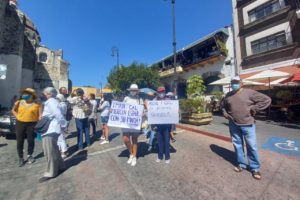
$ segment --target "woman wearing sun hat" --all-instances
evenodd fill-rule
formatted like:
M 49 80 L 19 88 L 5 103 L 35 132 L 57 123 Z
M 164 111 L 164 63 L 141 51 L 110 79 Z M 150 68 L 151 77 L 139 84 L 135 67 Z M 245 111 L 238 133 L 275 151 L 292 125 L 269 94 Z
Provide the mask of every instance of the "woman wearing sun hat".
M 124 128 L 122 129 L 123 135 L 123 141 L 124 143 L 127 147 L 129 151 L 130 155 L 129 160 L 126 162 L 132 166 L 135 166 L 137 162 L 137 157 L 138 141 L 138 137 L 142 131 L 138 130 L 126 128 Z M 124 98 L 124 102 L 130 104 L 144 105 L 143 100 L 139 98 L 139 89 L 137 84 L 131 84 L 130 88 L 128 89 L 129 93 L 129 95 Z
M 34 151 L 34 140 L 35 136 L 34 132 L 34 128 L 37 122 L 40 118 L 42 113 L 42 107 L 37 101 L 37 96 L 35 90 L 31 88 L 26 88 L 20 92 L 21 96 L 20 100 L 16 101 L 12 109 L 12 114 L 17 118 L 16 126 L 16 130 L 17 148 L 19 159 L 19 167 L 22 167 L 24 164 L 23 152 L 25 135 L 27 136 L 28 148 L 27 155 L 28 157 L 27 162 L 31 164 L 35 161 L 32 155 Z

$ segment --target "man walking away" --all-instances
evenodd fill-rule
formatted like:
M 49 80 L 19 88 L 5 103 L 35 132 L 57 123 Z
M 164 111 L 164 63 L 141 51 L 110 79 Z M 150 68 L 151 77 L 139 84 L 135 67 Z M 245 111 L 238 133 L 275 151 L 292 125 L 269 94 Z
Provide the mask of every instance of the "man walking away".
M 266 109 L 271 103 L 271 99 L 267 96 L 254 90 L 242 88 L 242 82 L 239 76 L 232 78 L 231 85 L 232 91 L 228 93 L 222 101 L 221 104 L 224 117 L 229 120 L 229 128 L 235 152 L 238 165 L 233 169 L 237 172 L 240 172 L 247 168 L 248 164 L 245 157 L 244 148 L 244 141 L 246 142 L 247 154 L 249 162 L 249 168 L 252 173 L 253 178 L 259 180 L 261 179 L 260 168 L 260 164 L 256 140 L 256 129 L 254 115 L 258 112 Z

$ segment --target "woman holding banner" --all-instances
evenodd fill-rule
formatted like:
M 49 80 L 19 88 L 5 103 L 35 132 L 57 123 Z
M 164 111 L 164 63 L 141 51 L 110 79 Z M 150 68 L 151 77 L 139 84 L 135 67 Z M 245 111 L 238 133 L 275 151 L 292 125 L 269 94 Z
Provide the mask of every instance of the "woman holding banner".
M 158 157 L 156 161 L 158 163 L 162 161 L 164 156 L 165 156 L 165 163 L 168 164 L 170 163 L 170 134 L 172 126 L 171 124 L 158 124 L 157 127 L 157 134 L 158 148 L 159 152 L 158 153 Z M 166 98 L 166 92 L 165 87 L 159 87 L 157 90 L 157 96 L 155 100 L 157 101 L 170 100 L 167 96 Z
M 123 141 L 127 148 L 128 148 L 130 155 L 130 156 L 127 162 L 129 164 L 131 164 L 131 166 L 135 166 L 137 162 L 137 157 L 136 159 L 137 154 L 138 144 L 138 137 L 142 131 L 138 130 L 126 128 L 124 128 L 122 129 L 123 135 Z M 130 88 L 127 90 L 130 92 L 128 96 L 125 97 L 123 102 L 125 103 L 132 104 L 143 105 L 143 100 L 139 98 L 139 90 L 138 85 L 134 84 L 131 84 Z

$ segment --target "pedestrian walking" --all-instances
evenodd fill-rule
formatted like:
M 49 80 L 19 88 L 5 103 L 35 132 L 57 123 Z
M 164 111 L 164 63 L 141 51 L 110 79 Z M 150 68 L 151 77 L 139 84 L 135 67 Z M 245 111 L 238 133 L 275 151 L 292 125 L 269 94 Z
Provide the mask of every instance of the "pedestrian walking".
M 104 95 L 103 100 L 99 107 L 100 112 L 101 112 L 100 116 L 102 127 L 102 134 L 101 138 L 102 142 L 100 143 L 101 145 L 110 143 L 109 142 L 109 127 L 107 125 L 109 119 L 110 109 L 110 105 L 111 103 L 109 98 L 107 97 L 109 96 Z
M 90 115 L 88 121 L 89 119 L 89 128 L 92 127 L 92 134 L 95 135 L 96 135 L 96 131 L 97 117 L 97 101 L 95 99 L 95 95 L 96 94 L 92 93 L 89 95 L 90 101 L 89 99 L 91 106 L 92 104 L 92 111 Z
M 70 98 L 69 97 L 69 102 L 73 105 L 73 109 L 72 113 L 75 120 L 77 130 L 78 150 L 82 150 L 84 145 L 83 140 L 83 133 L 85 136 L 86 145 L 89 147 L 91 143 L 90 144 L 89 127 L 88 118 L 90 115 L 92 111 L 92 106 L 88 98 L 84 97 L 84 91 L 80 88 L 78 88 L 74 97 Z
M 54 178 L 65 169 L 64 162 L 61 156 L 58 145 L 57 146 L 58 139 L 61 134 L 63 130 L 67 125 L 67 122 L 64 117 L 61 110 L 59 103 L 55 98 L 58 92 L 52 87 L 48 87 L 44 89 L 43 93 L 47 100 L 44 104 L 43 112 L 42 117 L 50 120 L 50 123 L 45 133 L 42 133 L 42 137 L 43 149 L 46 160 L 46 170 L 43 176 L 39 180 L 40 183 L 44 182 L 50 179 Z
M 267 96 L 254 90 L 242 88 L 242 80 L 238 76 L 231 79 L 231 85 L 232 91 L 228 93 L 222 101 L 222 109 L 224 117 L 229 120 L 229 128 L 233 144 L 235 151 L 237 162 L 237 166 L 233 169 L 237 172 L 241 172 L 248 167 L 252 173 L 253 178 L 260 180 L 262 176 L 260 172 L 260 163 L 256 139 L 256 129 L 254 116 L 256 113 L 265 109 L 271 104 L 271 99 Z M 244 148 L 244 141 L 245 141 L 247 150 L 247 154 L 249 165 L 245 157 Z
M 73 116 L 72 113 L 72 107 L 69 101 L 68 102 L 69 98 L 71 98 L 66 87 L 62 87 L 59 89 L 59 93 L 63 95 L 65 99 L 65 101 L 67 108 L 66 114 L 65 116 L 68 123 L 67 128 L 63 131 L 66 133 L 68 133 L 68 128 L 71 120 Z
M 28 145 L 27 154 L 27 162 L 30 164 L 35 162 L 33 155 L 35 143 L 34 141 L 35 137 L 34 128 L 37 122 L 40 118 L 42 113 L 42 106 L 38 102 L 36 93 L 34 89 L 31 88 L 27 88 L 21 91 L 21 99 L 15 102 L 14 107 L 13 105 L 12 111 L 13 115 L 17 118 L 16 127 L 17 150 L 19 158 L 19 167 L 21 167 L 25 164 L 23 156 L 24 141 L 26 135 Z
M 158 151 L 158 157 L 156 160 L 156 162 L 161 162 L 165 157 L 165 163 L 168 164 L 170 163 L 170 134 L 172 126 L 172 124 L 158 124 L 160 125 L 156 125 L 157 129 Z M 159 101 L 170 100 L 166 95 L 166 91 L 165 87 L 159 87 L 157 90 L 157 96 L 155 100 Z
M 142 131 L 128 128 L 124 128 L 122 129 L 123 135 L 123 140 L 125 144 L 129 151 L 130 155 L 130 156 L 127 162 L 129 164 L 131 164 L 131 166 L 135 166 L 137 163 L 137 159 L 138 141 L 138 137 Z M 129 93 L 129 95 L 124 98 L 124 102 L 129 104 L 144 105 L 143 100 L 139 98 L 139 89 L 137 84 L 131 84 L 130 88 L 128 89 Z
M 58 138 L 58 142 L 57 143 L 63 159 L 67 157 L 67 153 L 68 149 L 67 144 L 64 133 L 66 131 L 63 129 L 60 134 Z M 66 121 L 67 108 L 67 105 L 66 100 L 63 94 L 58 94 L 56 97 L 59 103 L 59 107 L 61 110 L 63 116 Z

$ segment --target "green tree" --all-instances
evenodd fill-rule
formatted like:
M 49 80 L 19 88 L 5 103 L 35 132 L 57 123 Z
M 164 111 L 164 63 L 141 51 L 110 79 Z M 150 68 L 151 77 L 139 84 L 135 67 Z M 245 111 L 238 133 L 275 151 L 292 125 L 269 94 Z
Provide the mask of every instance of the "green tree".
M 160 84 L 160 79 L 159 75 L 157 71 L 151 68 L 146 66 L 145 64 L 135 62 L 130 65 L 126 67 L 125 66 L 117 67 L 113 68 L 107 78 L 108 82 L 110 85 L 112 90 L 117 93 L 126 91 L 127 87 L 128 89 L 132 83 L 138 84 L 139 88 L 149 87 L 148 88 L 156 89 Z
M 202 97 L 206 89 L 204 82 L 201 76 L 197 75 L 192 75 L 187 81 L 187 94 L 188 98 L 195 98 Z

